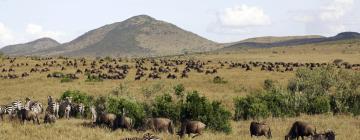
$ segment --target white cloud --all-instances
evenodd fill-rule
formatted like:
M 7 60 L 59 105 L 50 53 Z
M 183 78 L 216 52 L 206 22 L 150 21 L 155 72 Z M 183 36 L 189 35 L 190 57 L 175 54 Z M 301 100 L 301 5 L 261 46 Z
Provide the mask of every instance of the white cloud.
M 224 10 L 218 13 L 218 20 L 220 24 L 224 26 L 237 28 L 253 26 L 259 26 L 268 25 L 272 22 L 270 22 L 270 17 L 265 14 L 261 8 L 244 5 L 239 5 L 241 6 L 236 6 L 231 8 L 227 8 Z
M 305 12 L 301 11 L 300 10 L 300 15 L 295 15 L 293 18 L 294 21 L 300 22 L 305 24 L 307 33 L 312 34 L 334 35 L 340 32 L 343 32 L 348 30 L 348 26 L 345 21 L 345 17 L 350 15 L 352 10 L 354 6 L 354 0 L 328 0 L 328 4 L 318 9 L 312 11 L 311 13 L 303 14 Z
M 58 37 L 63 35 L 63 33 L 59 31 L 54 31 L 44 30 L 42 26 L 41 25 L 33 24 L 28 24 L 26 28 L 26 33 L 27 33 L 37 38 L 45 37 L 56 38 L 54 39 L 58 38 Z
M 354 0 L 334 0 L 328 5 L 322 8 L 322 11 L 320 15 L 320 19 L 325 20 L 337 20 L 346 14 L 352 7 L 354 3 Z
M 4 24 L 0 22 L 0 46 L 3 45 L 10 43 L 14 40 L 13 34 L 12 34 L 11 30 L 7 28 Z
M 271 23 L 270 17 L 264 13 L 264 12 L 261 8 L 253 6 L 249 6 L 244 4 L 245 5 L 237 5 L 233 7 L 229 8 L 226 8 L 216 13 L 216 16 L 217 20 L 209 25 L 208 27 L 208 31 L 218 33 L 235 34 L 239 34 L 247 33 L 251 31 L 256 27 L 268 25 L 272 24 Z

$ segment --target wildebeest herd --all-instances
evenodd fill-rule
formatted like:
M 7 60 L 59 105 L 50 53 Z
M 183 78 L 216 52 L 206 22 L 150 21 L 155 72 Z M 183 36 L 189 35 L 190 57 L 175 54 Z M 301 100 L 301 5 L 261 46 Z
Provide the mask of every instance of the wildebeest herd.
M 4 60 L 10 62 L 6 64 L 0 64 L 0 79 L 10 79 L 25 78 L 33 74 L 38 73 L 50 78 L 63 78 L 78 79 L 82 74 L 89 78 L 97 78 L 105 80 L 120 80 L 129 77 L 130 70 L 136 71 L 133 80 L 144 80 L 189 78 L 190 72 L 201 73 L 205 76 L 219 73 L 229 69 L 237 69 L 245 71 L 252 71 L 257 70 L 269 72 L 286 72 L 293 71 L 299 68 L 306 68 L 313 69 L 320 67 L 333 66 L 339 68 L 353 70 L 360 70 L 360 64 L 338 63 L 309 63 L 287 62 L 256 62 L 252 61 L 248 62 L 218 61 L 185 60 L 175 59 L 155 59 L 147 58 L 129 59 L 119 58 L 87 60 L 88 59 L 56 58 L 40 58 L 26 57 L 25 60 L 31 60 L 32 63 L 28 62 L 17 62 L 17 58 L 11 58 L 9 57 Z M 85 105 L 72 102 L 72 98 L 55 99 L 51 96 L 47 96 L 48 101 L 45 109 L 41 102 L 26 98 L 23 105 L 21 100 L 16 100 L 6 105 L 0 106 L 0 116 L 2 120 L 5 115 L 9 116 L 10 120 L 20 120 L 21 124 L 32 120 L 34 124 L 40 124 L 40 115 L 44 115 L 44 123 L 55 124 L 56 120 L 62 118 L 69 119 L 79 114 L 83 117 Z M 132 131 L 134 128 L 133 118 L 128 117 L 124 108 L 121 115 L 117 115 L 105 112 L 101 107 L 90 106 L 92 123 L 97 126 L 106 126 L 113 130 L 119 129 Z M 315 127 L 305 122 L 295 122 L 284 139 L 295 139 L 309 137 L 315 140 L 330 140 L 335 139 L 335 133 L 330 130 L 321 133 L 317 133 Z M 167 118 L 148 118 L 143 121 L 143 126 L 136 131 L 151 130 L 157 133 L 161 132 L 175 134 L 175 128 L 173 121 Z M 183 120 L 180 125 L 179 129 L 176 133 L 181 137 L 188 135 L 195 134 L 193 137 L 201 135 L 206 127 L 205 123 L 194 120 Z M 250 125 L 250 136 L 264 136 L 268 138 L 272 138 L 271 128 L 267 123 L 261 122 L 252 122 Z M 146 134 L 141 139 L 156 139 L 156 135 Z M 70 69 L 75 71 L 69 73 Z
M 48 78 L 61 78 L 66 77 L 72 79 L 78 79 L 81 74 L 85 75 L 89 78 L 109 79 L 116 80 L 124 79 L 128 76 L 130 69 L 135 69 L 136 73 L 133 79 L 136 80 L 160 79 L 165 78 L 170 79 L 185 78 L 189 78 L 189 72 L 193 71 L 199 73 L 204 73 L 204 75 L 209 75 L 216 74 L 221 69 L 236 69 L 234 68 L 242 69 L 246 71 L 251 71 L 257 69 L 270 72 L 284 72 L 293 71 L 298 68 L 305 68 L 313 69 L 319 67 L 325 67 L 330 65 L 339 68 L 356 70 L 360 70 L 360 64 L 351 64 L 346 62 L 338 63 L 310 63 L 288 62 L 262 62 L 256 61 L 244 62 L 222 61 L 213 62 L 213 61 L 190 60 L 168 59 L 154 59 L 148 58 L 126 59 L 120 58 L 98 59 L 90 61 L 83 58 L 79 59 L 65 58 L 58 59 L 54 58 L 40 58 L 26 57 L 26 59 L 30 59 L 37 62 L 31 66 L 28 62 L 17 63 L 17 58 L 8 57 L 9 65 L 0 64 L 1 71 L 0 78 L 5 79 L 9 79 L 24 78 L 32 75 L 32 73 L 45 73 Z M 17 72 L 17 69 L 24 67 L 29 70 Z M 76 71 L 64 74 L 62 71 L 66 71 L 68 69 Z

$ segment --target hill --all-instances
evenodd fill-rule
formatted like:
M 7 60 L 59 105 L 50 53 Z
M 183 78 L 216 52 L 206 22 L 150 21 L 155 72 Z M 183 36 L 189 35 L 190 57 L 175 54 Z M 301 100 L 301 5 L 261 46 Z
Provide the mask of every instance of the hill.
M 355 32 L 342 32 L 344 33 L 339 33 L 338 35 L 331 37 L 318 37 L 308 38 L 292 39 L 280 41 L 271 41 L 262 39 L 261 41 L 256 41 L 256 39 L 250 39 L 247 41 L 242 41 L 238 43 L 234 43 L 227 46 L 221 49 L 218 50 L 223 51 L 233 51 L 244 48 L 268 48 L 275 47 L 294 46 L 300 45 L 313 44 L 327 42 L 341 41 L 342 40 L 356 39 L 360 38 L 360 34 Z
M 49 38 L 41 38 L 27 43 L 21 44 L 11 45 L 3 47 L 5 48 L 0 49 L 0 51 L 8 55 L 13 56 L 30 55 L 36 52 L 52 48 L 54 48 L 59 45 L 61 44 L 56 41 L 56 40 Z
M 113 23 L 88 32 L 82 35 L 74 40 L 55 48 L 51 48 L 34 53 L 36 55 L 48 55 L 52 56 L 56 55 L 75 56 L 153 56 L 181 54 L 188 52 L 200 52 L 214 50 L 220 48 L 221 46 L 214 42 L 206 39 L 188 31 L 186 31 L 172 24 L 158 20 L 146 15 L 140 15 L 128 19 L 122 22 Z

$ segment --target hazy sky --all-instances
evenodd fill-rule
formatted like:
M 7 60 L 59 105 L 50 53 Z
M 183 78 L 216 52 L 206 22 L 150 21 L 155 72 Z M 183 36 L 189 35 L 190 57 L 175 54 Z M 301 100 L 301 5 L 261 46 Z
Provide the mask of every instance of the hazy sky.
M 360 0 L 253 0 L 155 0 L 0 0 L 0 47 L 11 44 L 30 41 L 42 37 L 50 37 L 62 42 L 67 42 L 92 29 L 108 24 L 121 21 L 136 15 L 145 14 L 174 24 L 186 30 L 193 32 L 211 40 L 219 42 L 225 42 L 236 41 L 250 37 L 263 36 L 277 36 L 294 35 L 315 34 L 331 36 L 343 31 L 355 31 L 360 32 Z

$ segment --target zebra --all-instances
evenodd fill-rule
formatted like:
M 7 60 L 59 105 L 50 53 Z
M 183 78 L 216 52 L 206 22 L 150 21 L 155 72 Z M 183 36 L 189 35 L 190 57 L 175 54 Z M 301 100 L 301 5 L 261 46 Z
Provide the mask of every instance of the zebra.
M 142 136 L 144 137 L 138 137 L 126 138 L 120 139 L 123 140 L 162 140 L 160 138 L 150 133 L 146 133 Z
M 48 111 L 46 112 L 48 112 L 55 115 L 58 119 L 59 117 L 59 107 L 60 105 L 58 101 L 54 101 L 53 97 L 52 96 L 48 96 L 48 106 L 46 110 Z
M 31 105 L 30 110 L 31 110 L 35 112 L 36 114 L 40 114 L 43 113 L 43 107 L 41 103 L 39 102 L 35 102 Z
M 0 105 L 0 106 L 0 117 L 3 122 L 4 119 L 3 117 L 6 113 L 7 115 L 6 106 L 2 105 Z
M 9 105 L 7 105 L 7 112 L 10 114 L 8 115 L 13 115 L 15 114 L 23 108 L 22 102 L 20 100 L 16 100 L 14 101 Z

